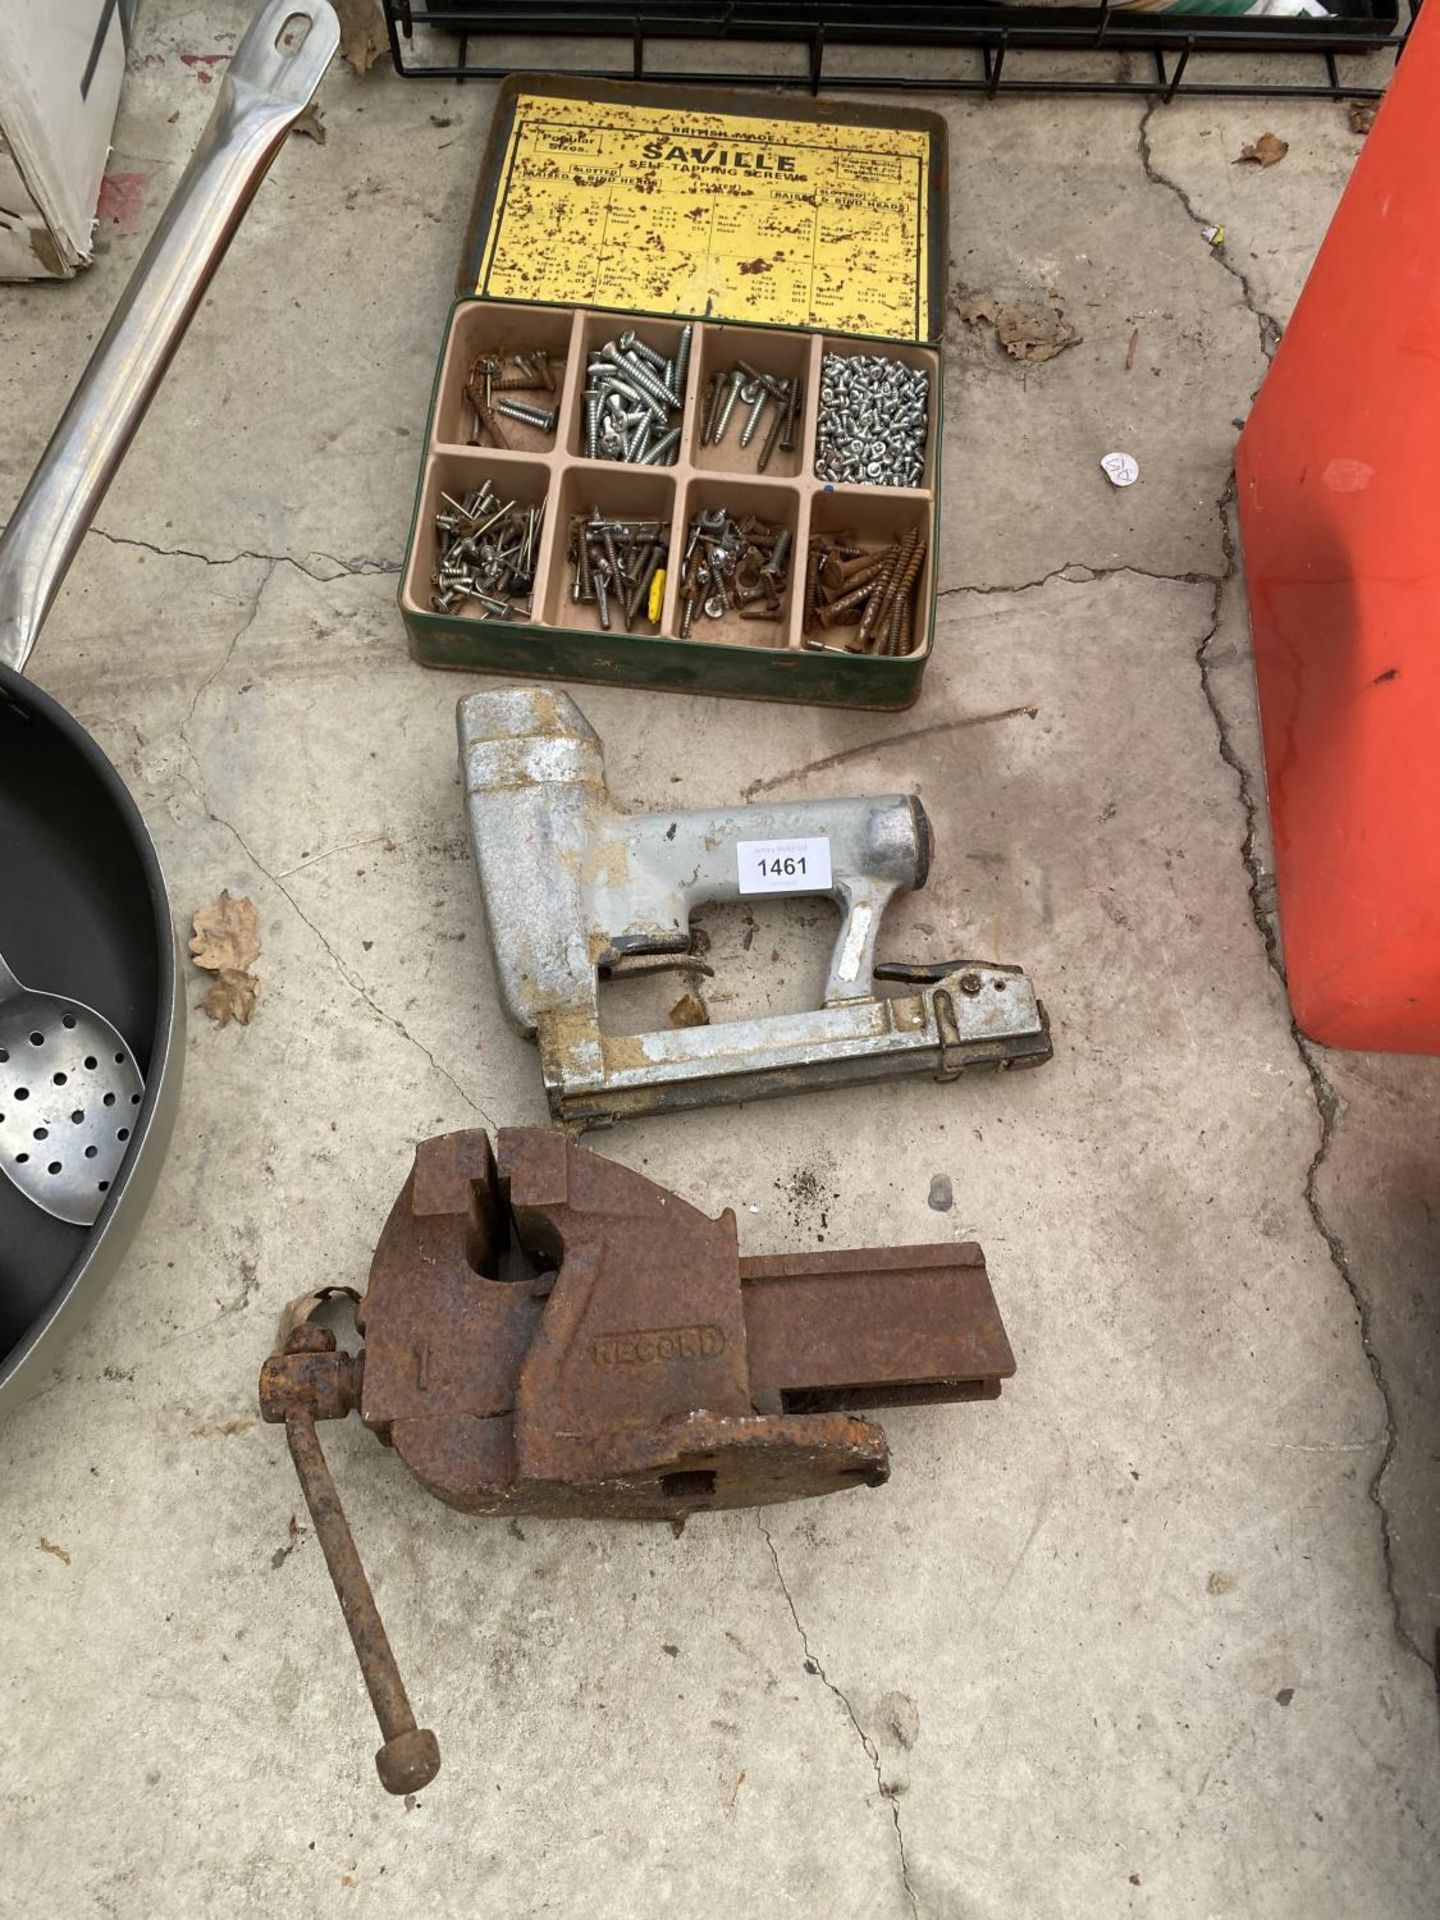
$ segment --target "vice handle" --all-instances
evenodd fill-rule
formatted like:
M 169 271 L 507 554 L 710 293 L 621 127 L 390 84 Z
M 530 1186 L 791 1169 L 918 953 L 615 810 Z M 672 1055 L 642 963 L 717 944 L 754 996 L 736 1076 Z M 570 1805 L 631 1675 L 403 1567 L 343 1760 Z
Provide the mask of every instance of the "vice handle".
M 419 1729 L 312 1419 L 308 1414 L 293 1413 L 285 1421 L 289 1448 L 384 1740 L 374 1759 L 383 1788 L 397 1796 L 419 1791 L 436 1776 L 441 1762 L 438 1741 L 432 1730 Z
M 206 129 L 0 541 L 0 662 L 21 672 L 68 568 L 231 238 L 284 138 L 310 100 L 338 45 L 339 25 L 329 0 L 266 0 L 230 60 Z
M 384 1740 L 374 1759 L 383 1787 L 395 1796 L 416 1792 L 431 1782 L 440 1768 L 440 1752 L 434 1732 L 419 1728 L 316 1431 L 316 1418 L 343 1418 L 357 1404 L 356 1365 L 349 1354 L 337 1353 L 334 1335 L 327 1329 L 304 1321 L 289 1332 L 282 1351 L 272 1354 L 261 1371 L 260 1394 L 261 1413 L 268 1422 L 284 1422 L 289 1449 Z

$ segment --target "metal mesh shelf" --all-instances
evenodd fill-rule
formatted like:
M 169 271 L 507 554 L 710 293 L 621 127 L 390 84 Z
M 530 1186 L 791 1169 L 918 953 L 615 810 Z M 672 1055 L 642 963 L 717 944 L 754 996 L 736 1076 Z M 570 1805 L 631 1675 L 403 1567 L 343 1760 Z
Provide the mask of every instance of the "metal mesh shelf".
M 383 0 L 396 72 L 405 77 L 496 79 L 535 58 L 495 64 L 500 42 L 535 45 L 550 71 L 585 79 L 639 79 L 662 83 L 965 93 L 1122 94 L 1170 99 L 1180 95 L 1374 100 L 1384 92 L 1374 55 L 1399 56 L 1420 1 L 1343 0 L 1344 10 L 1313 18 L 1146 12 L 1113 5 L 1044 7 L 994 4 L 857 4 L 844 0 L 670 0 L 667 5 L 621 9 L 611 0 L 511 0 L 504 7 L 465 5 L 462 0 Z M 733 57 L 742 46 L 750 55 L 743 69 Z M 774 64 L 755 60 L 757 48 Z

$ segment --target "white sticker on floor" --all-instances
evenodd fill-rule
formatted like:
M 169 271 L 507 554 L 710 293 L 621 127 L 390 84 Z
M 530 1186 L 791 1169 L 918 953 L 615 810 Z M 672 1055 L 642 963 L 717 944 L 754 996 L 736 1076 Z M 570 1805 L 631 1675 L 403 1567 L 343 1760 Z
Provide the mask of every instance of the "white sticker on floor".
M 736 843 L 738 871 L 738 889 L 741 894 L 825 891 L 832 886 L 831 850 L 828 835 L 785 840 L 741 841 Z

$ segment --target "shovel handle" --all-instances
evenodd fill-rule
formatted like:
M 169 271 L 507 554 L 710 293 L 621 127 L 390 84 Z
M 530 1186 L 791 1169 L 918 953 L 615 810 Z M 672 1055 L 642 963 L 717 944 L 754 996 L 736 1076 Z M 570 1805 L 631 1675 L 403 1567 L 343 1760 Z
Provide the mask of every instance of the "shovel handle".
M 160 381 L 250 201 L 294 122 L 308 104 L 338 45 L 339 25 L 329 0 L 266 0 L 231 57 L 205 131 L 0 541 L 0 664 L 23 670 L 46 614 Z

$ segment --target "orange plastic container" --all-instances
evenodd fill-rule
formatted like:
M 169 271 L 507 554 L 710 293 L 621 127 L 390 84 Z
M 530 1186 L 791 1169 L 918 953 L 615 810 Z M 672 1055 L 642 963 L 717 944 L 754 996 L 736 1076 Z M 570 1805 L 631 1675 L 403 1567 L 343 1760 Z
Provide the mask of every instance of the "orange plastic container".
M 1440 101 L 1440 4 L 1421 14 L 1240 441 L 1237 459 L 1240 517 L 1276 856 L 1281 929 L 1292 1008 L 1303 1033 L 1333 1047 L 1440 1053 L 1440 177 L 1435 140 Z

